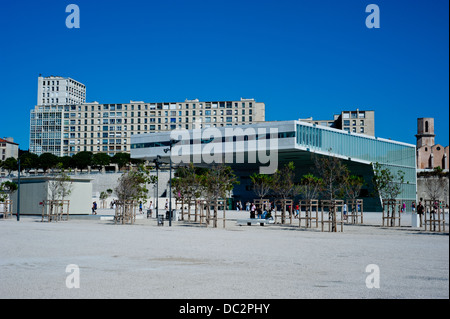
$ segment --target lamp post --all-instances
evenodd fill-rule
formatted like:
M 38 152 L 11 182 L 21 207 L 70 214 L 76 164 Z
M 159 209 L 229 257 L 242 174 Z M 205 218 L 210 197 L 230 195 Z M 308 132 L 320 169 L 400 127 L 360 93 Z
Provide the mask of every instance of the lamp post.
M 156 185 L 156 218 L 158 218 L 158 211 L 159 193 L 159 176 L 158 174 L 161 162 L 158 160 L 162 157 L 158 155 L 157 154 L 157 158 L 153 160 L 154 165 L 155 164 L 157 176 Z
M 20 221 L 20 177 L 21 173 L 20 162 L 20 156 L 18 159 L 18 178 L 17 201 L 17 221 Z
M 164 149 L 164 151 L 165 153 L 170 152 L 169 157 L 169 166 L 170 164 L 169 170 L 170 174 L 169 179 L 169 226 L 173 225 L 172 224 L 172 189 L 171 185 L 172 185 L 171 181 L 172 177 L 172 160 L 171 156 L 172 152 L 172 146 L 177 143 L 181 141 L 179 140 L 177 140 L 171 139 L 169 143 L 169 148 Z

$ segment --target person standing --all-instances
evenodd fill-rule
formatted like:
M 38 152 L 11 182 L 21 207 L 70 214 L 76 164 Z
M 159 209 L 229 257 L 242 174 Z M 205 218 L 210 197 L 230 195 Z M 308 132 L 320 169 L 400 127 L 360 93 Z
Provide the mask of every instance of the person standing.
M 419 215 L 420 223 L 420 227 L 422 227 L 422 216 L 424 212 L 424 206 L 423 206 L 421 201 L 419 201 L 419 203 L 417 207 L 417 211 Z
M 149 210 L 147 212 L 147 218 L 152 217 L 152 212 L 154 208 L 153 205 L 152 201 L 150 201 L 149 208 Z
M 254 203 L 251 204 L 250 218 L 254 219 L 255 217 L 256 207 Z

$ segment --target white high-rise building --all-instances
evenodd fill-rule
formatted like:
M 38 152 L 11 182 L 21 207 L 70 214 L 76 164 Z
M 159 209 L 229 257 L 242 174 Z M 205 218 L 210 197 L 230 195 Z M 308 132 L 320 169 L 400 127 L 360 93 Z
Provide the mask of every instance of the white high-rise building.
M 83 84 L 70 78 L 66 78 L 57 76 L 53 76 L 45 77 L 39 76 L 38 81 L 38 89 L 37 104 L 38 106 L 47 105 L 66 105 L 81 104 L 86 102 L 86 86 Z

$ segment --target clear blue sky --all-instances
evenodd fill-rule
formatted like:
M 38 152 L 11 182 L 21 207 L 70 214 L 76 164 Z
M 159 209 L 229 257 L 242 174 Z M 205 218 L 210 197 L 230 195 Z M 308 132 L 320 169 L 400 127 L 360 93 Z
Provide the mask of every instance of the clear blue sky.
M 436 143 L 449 145 L 449 2 L 445 0 L 367 0 L 289 0 L 230 0 L 98 1 L 71 0 L 9 1 L 1 0 L 0 5 L 0 104 L 1 110 L 0 137 L 12 136 L 22 149 L 29 149 L 29 113 L 37 101 L 37 75 L 57 75 L 73 78 L 87 85 L 87 100 L 103 103 L 125 103 L 131 100 L 143 100 L 147 102 L 171 102 L 197 98 L 204 100 L 236 100 L 242 97 L 253 98 L 266 103 L 266 120 L 288 120 L 309 117 L 326 120 L 342 110 L 362 109 L 375 111 L 376 136 L 415 144 L 417 117 L 435 117 Z M 365 7 L 372 2 L 380 6 L 380 29 L 367 29 Z M 67 29 L 65 7 L 72 2 L 80 7 L 80 29 Z

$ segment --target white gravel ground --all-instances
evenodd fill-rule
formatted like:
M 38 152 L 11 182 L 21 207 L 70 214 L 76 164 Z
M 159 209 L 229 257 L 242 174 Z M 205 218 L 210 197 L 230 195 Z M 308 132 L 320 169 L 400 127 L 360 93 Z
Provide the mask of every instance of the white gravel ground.
M 448 221 L 445 233 L 432 233 L 410 227 L 410 214 L 403 215 L 402 227 L 389 228 L 381 226 L 381 213 L 368 213 L 364 214 L 364 225 L 345 225 L 343 233 L 321 232 L 317 229 L 299 229 L 297 219 L 292 225 L 237 226 L 235 220 L 239 218 L 247 218 L 247 213 L 228 211 L 226 228 L 213 229 L 186 222 L 174 222 L 171 228 L 166 221 L 164 227 L 157 227 L 155 219 L 138 219 L 134 225 L 114 225 L 113 221 L 94 219 L 72 219 L 65 222 L 40 222 L 40 217 L 22 217 L 19 223 L 14 219 L 0 220 L 0 298 L 202 298 L 273 298 L 449 298 L 449 246 Z M 66 273 L 66 267 L 69 263 L 79 266 L 80 288 L 66 288 L 66 278 L 73 273 Z M 366 285 L 366 278 L 375 273 L 365 272 L 369 264 L 378 265 L 380 287 L 369 289 Z M 111 211 L 103 210 L 99 214 L 111 214 Z

